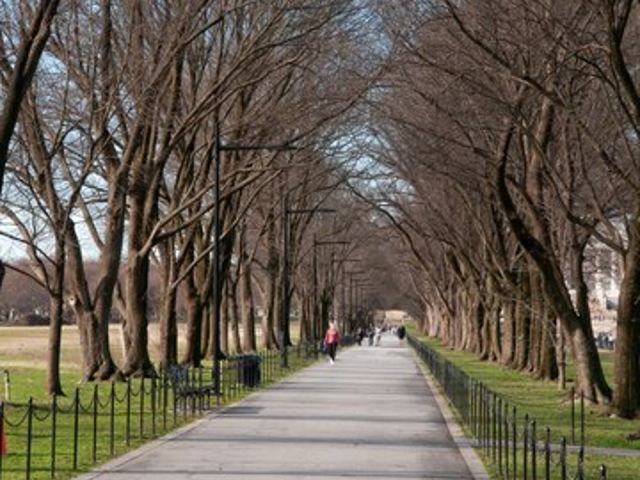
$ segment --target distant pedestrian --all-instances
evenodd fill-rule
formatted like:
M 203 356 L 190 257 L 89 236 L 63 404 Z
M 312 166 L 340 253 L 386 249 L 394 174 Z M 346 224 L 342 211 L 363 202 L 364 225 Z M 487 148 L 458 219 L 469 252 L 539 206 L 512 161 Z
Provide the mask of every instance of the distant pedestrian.
M 404 340 L 406 336 L 406 330 L 404 325 L 400 325 L 396 330 L 396 334 L 399 340 L 400 347 L 404 344 Z
M 330 363 L 334 364 L 336 357 L 337 349 L 339 345 L 340 341 L 340 334 L 337 327 L 335 323 L 332 322 L 327 330 L 325 335 L 324 342 L 326 346 L 326 353 L 328 354 Z

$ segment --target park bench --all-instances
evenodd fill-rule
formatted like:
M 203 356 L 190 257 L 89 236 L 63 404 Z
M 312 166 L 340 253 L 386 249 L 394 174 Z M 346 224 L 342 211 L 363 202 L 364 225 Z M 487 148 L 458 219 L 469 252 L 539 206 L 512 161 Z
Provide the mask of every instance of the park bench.
M 166 371 L 172 386 L 174 395 L 174 407 L 176 408 L 181 403 L 185 411 L 189 405 L 194 412 L 196 407 L 203 408 L 205 397 L 209 401 L 210 397 L 216 393 L 216 388 L 213 379 L 210 375 L 204 378 L 202 369 L 191 368 L 183 365 L 171 365 Z

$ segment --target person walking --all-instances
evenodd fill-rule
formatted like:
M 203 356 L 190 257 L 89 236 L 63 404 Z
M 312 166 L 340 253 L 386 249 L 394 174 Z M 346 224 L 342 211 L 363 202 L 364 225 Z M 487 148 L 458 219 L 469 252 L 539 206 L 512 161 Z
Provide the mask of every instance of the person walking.
M 382 331 L 382 327 L 381 325 L 377 325 L 375 328 L 375 345 L 376 347 L 381 345 Z
M 340 334 L 336 325 L 334 322 L 331 322 L 326 332 L 324 340 L 326 347 L 326 353 L 328 354 L 330 363 L 334 364 L 336 356 L 337 349 L 339 345 L 340 341 Z
M 406 330 L 404 324 L 402 324 L 396 329 L 396 334 L 399 340 L 399 345 L 402 346 L 404 345 L 404 340 L 406 336 Z

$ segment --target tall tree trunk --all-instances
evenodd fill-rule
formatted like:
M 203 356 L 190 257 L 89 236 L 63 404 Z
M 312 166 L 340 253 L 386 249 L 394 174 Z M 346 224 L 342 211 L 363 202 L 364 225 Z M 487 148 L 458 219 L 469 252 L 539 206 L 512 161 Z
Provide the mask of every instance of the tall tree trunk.
M 160 313 L 160 367 L 165 369 L 177 363 L 178 353 L 178 349 L 177 306 L 177 290 L 173 285 L 176 280 L 176 259 L 173 253 L 174 245 L 173 241 L 169 240 L 160 246 L 163 272 L 162 277 L 162 291 Z
M 228 287 L 226 281 L 224 287 L 225 293 L 222 297 L 221 304 L 220 329 L 220 346 L 221 354 L 225 356 L 229 353 L 229 328 L 230 318 L 232 314 L 231 310 L 232 308 L 230 296 L 228 294 Z
M 60 376 L 60 366 L 64 299 L 63 290 L 65 266 L 64 240 L 59 238 L 53 267 L 53 276 L 51 285 L 49 313 L 49 336 L 46 387 L 47 393 L 51 395 L 59 395 L 63 394 Z M 58 237 L 63 237 L 63 235 L 58 235 Z
M 312 314 L 313 308 L 311 295 L 297 294 L 297 303 L 299 306 L 298 310 L 299 314 L 299 346 L 307 342 L 311 342 L 313 339 L 312 327 L 313 328 Z
M 279 343 L 277 331 L 281 317 L 280 313 L 281 303 L 281 289 L 279 286 L 280 257 L 277 248 L 275 219 L 271 213 L 270 217 L 267 221 L 267 233 L 266 237 L 268 253 L 267 268 L 266 276 L 267 276 L 265 292 L 267 297 L 265 302 L 266 310 L 263 317 L 262 330 L 263 348 L 270 350 L 279 347 Z
M 213 306 L 210 298 L 208 302 L 203 296 L 210 290 L 211 280 L 205 277 L 207 268 L 199 265 L 188 273 L 186 279 L 182 282 L 182 286 L 186 304 L 185 348 L 182 356 L 181 363 L 196 367 L 200 366 L 203 355 L 212 357 L 212 353 L 207 350 L 213 346 L 209 343 L 211 333 L 209 318 L 205 313 L 206 308 Z M 190 244 L 185 263 L 189 264 L 195 256 L 194 247 Z
M 617 319 L 615 358 L 615 387 L 613 405 L 618 414 L 631 419 L 640 405 L 640 303 L 638 299 L 640 295 L 640 194 L 636 187 L 633 200 L 633 213 L 629 219 L 628 240 L 627 252 L 624 257 L 624 273 L 620 289 Z M 637 61 L 634 57 L 627 55 L 627 46 L 631 39 L 635 38 L 638 12 L 637 2 L 627 1 L 623 2 L 599 2 L 603 14 L 599 17 L 604 20 L 604 26 L 608 36 L 607 49 L 611 67 L 616 77 L 616 96 L 624 112 L 633 112 L 629 117 L 636 133 L 640 125 L 640 93 L 636 77 Z M 637 146 L 634 146 L 633 161 L 637 162 Z M 632 180 L 637 186 L 637 176 Z
M 556 319 L 556 361 L 558 365 L 558 388 L 564 391 L 567 387 L 567 360 L 566 341 L 561 322 Z
M 552 381 L 558 379 L 559 371 L 556 354 L 555 337 L 557 329 L 553 312 L 547 311 L 545 316 L 542 321 L 541 343 L 540 346 L 539 363 L 535 378 Z
M 213 320 L 212 306 L 211 302 L 204 303 L 202 314 L 202 323 L 201 358 L 213 358 L 212 353 L 212 347 L 210 343 L 211 337 L 211 332 Z
M 252 278 L 251 271 L 251 266 L 245 255 L 241 259 L 240 288 L 241 293 L 242 331 L 242 350 L 246 352 L 253 352 L 257 351 L 256 334 L 255 310 L 253 296 Z
M 187 310 L 187 316 L 185 332 L 185 348 L 181 363 L 189 365 L 196 368 L 200 366 L 202 357 L 203 350 L 201 344 L 203 336 L 202 328 L 204 315 L 204 306 L 196 289 L 192 284 L 192 280 L 187 280 L 185 291 Z
M 178 357 L 178 337 L 177 314 L 176 310 L 177 306 L 177 297 L 175 289 L 169 289 L 163 297 L 160 314 L 160 367 L 165 369 L 171 365 L 176 365 Z
M 502 342 L 502 365 L 512 366 L 515 360 L 516 344 L 516 337 L 515 333 L 516 329 L 515 323 L 517 314 L 516 315 L 518 300 L 509 298 L 505 302 L 503 307 L 504 311 L 503 316 L 504 318 Z
M 490 337 L 489 360 L 502 363 L 502 338 L 501 313 L 502 303 L 495 298 L 491 303 L 488 314 L 490 326 Z
M 483 302 L 479 302 L 478 311 L 479 333 L 479 348 L 478 355 L 479 359 L 484 361 L 489 360 L 495 360 L 492 357 L 492 343 L 491 339 L 492 325 L 490 312 L 488 312 Z
M 576 373 L 577 385 L 589 400 L 596 402 L 608 402 L 611 397 L 611 391 L 605 379 L 591 328 L 590 319 L 576 314 L 562 271 L 555 256 L 544 243 L 533 235 L 520 215 L 509 192 L 506 182 L 506 166 L 509 148 L 513 133 L 513 123 L 504 135 L 497 151 L 496 186 L 499 200 L 515 236 L 520 244 L 537 266 L 542 276 L 545 293 L 555 313 L 561 322 L 569 340 Z
M 126 288 L 127 308 L 127 319 L 126 330 L 131 342 L 130 347 L 127 352 L 123 372 L 127 376 L 144 376 L 149 377 L 157 375 L 151 361 L 148 348 L 148 328 L 147 303 L 149 260 L 147 256 L 139 256 L 134 252 L 133 256 L 129 257 Z
M 229 284 L 227 296 L 229 303 L 229 337 L 230 335 L 229 350 L 230 353 L 242 353 L 242 348 L 240 334 L 240 330 L 239 307 L 237 295 L 237 285 L 238 279 L 228 282 Z
M 537 376 L 540 365 L 541 359 L 543 340 L 543 323 L 545 314 L 544 309 L 544 294 L 542 290 L 540 275 L 538 273 L 535 265 L 532 265 L 529 272 L 530 288 L 530 311 L 531 320 L 530 339 L 527 370 L 535 376 Z
M 531 316 L 529 276 L 525 271 L 520 274 L 520 288 L 517 297 L 517 303 L 515 313 L 515 349 L 512 367 L 517 370 L 523 370 L 527 367 L 530 351 Z
M 636 198 L 636 207 L 631 227 L 628 250 L 624 260 L 624 273 L 619 298 L 616 327 L 616 342 L 614 354 L 615 374 L 614 372 L 615 384 L 613 403 L 616 413 L 625 418 L 633 418 L 638 408 L 640 400 L 640 330 L 640 306 L 638 301 L 640 294 L 640 198 Z

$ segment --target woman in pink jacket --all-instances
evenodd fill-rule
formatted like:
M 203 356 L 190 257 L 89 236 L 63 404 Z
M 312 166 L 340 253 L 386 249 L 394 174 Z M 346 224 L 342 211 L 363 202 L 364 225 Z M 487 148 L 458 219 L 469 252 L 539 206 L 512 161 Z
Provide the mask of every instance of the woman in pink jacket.
M 329 358 L 331 364 L 334 364 L 336 356 L 337 349 L 340 342 L 340 334 L 335 323 L 332 322 L 326 332 L 325 336 L 324 341 L 326 348 L 326 353 L 328 354 Z

